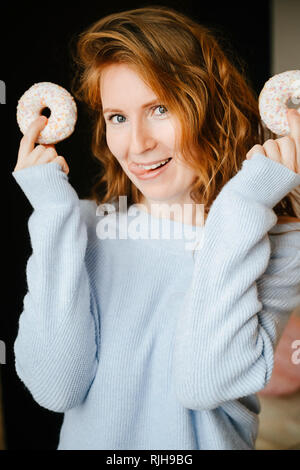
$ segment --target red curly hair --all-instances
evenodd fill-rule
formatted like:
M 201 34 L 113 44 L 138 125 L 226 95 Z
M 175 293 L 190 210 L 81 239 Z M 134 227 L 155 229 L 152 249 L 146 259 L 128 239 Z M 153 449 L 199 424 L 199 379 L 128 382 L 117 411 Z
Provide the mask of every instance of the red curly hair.
M 245 72 L 245 67 L 240 58 L 235 56 L 230 60 L 222 49 L 217 39 L 217 31 L 199 24 L 184 14 L 165 6 L 156 5 L 147 7 L 117 12 L 100 19 L 79 35 L 75 50 L 72 54 L 76 68 L 72 91 L 75 97 L 87 105 L 93 122 L 92 154 L 102 165 L 89 197 L 100 204 L 115 200 L 120 196 L 127 196 L 129 204 L 141 202 L 142 194 L 125 173 L 107 146 L 105 132 L 105 122 L 102 112 L 100 81 L 102 70 L 112 63 L 124 63 L 130 65 L 153 91 L 170 112 L 177 116 L 181 125 L 181 134 L 178 138 L 178 149 L 186 163 L 195 171 L 196 177 L 189 196 L 196 202 L 204 204 L 206 216 L 214 200 L 223 187 L 240 169 L 248 151 L 257 143 L 262 145 L 267 138 L 276 138 L 262 123 L 258 108 L 258 98 Z M 274 211 L 279 216 L 296 217 L 300 199 L 297 188 L 275 206 Z

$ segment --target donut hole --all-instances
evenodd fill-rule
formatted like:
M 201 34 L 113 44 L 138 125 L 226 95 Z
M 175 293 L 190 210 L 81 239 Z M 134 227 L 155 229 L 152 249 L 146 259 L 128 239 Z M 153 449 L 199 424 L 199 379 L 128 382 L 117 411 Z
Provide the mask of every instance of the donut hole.
M 297 97 L 291 97 L 287 100 L 285 104 L 288 109 L 298 109 L 300 106 L 300 95 Z
M 47 117 L 48 118 L 50 117 L 51 113 L 51 109 L 47 107 L 45 107 L 41 110 L 40 114 Z

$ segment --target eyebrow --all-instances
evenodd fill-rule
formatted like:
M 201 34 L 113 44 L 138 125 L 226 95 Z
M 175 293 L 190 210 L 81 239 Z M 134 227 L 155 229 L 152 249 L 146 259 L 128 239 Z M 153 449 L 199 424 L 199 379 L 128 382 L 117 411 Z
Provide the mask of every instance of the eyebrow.
M 119 109 L 106 108 L 103 110 L 103 114 L 105 114 L 107 112 L 111 112 L 122 113 L 123 111 Z M 142 108 L 145 108 L 154 104 L 159 103 L 159 101 L 160 100 L 156 99 L 154 100 L 143 105 L 142 104 Z

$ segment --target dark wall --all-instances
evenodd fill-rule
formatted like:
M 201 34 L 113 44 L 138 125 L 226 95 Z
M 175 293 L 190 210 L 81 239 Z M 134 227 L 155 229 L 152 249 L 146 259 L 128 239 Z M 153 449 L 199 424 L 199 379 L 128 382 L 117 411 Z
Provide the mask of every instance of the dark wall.
M 9 255 L 9 261 L 5 269 L 7 286 L 7 304 L 1 316 L 2 326 L 0 339 L 6 343 L 6 364 L 1 366 L 1 375 L 3 391 L 6 444 L 6 449 L 56 449 L 63 415 L 46 410 L 35 403 L 30 393 L 21 382 L 15 372 L 13 346 L 17 334 L 19 317 L 22 311 L 23 299 L 26 293 L 25 266 L 31 250 L 27 221 L 32 209 L 25 196 L 14 180 L 11 175 L 16 163 L 19 143 L 22 136 L 16 123 L 16 108 L 18 100 L 27 89 L 36 82 L 50 81 L 69 89 L 72 72 L 69 54 L 69 42 L 90 24 L 105 15 L 119 10 L 151 5 L 151 2 L 128 2 L 113 3 L 110 7 L 103 7 L 100 2 L 82 2 L 73 6 L 66 6 L 40 2 L 39 6 L 19 5 L 7 7 L 7 13 L 2 21 L 2 41 L 3 49 L 0 78 L 6 82 L 6 105 L 0 106 L 1 116 L 4 120 L 4 131 L 2 137 L 6 143 L 7 149 L 2 157 L 8 161 L 8 189 L 3 196 L 3 208 L 7 209 L 8 245 L 5 250 Z M 161 1 L 156 3 L 162 5 L 168 5 L 191 16 L 199 22 L 219 29 L 228 42 L 226 47 L 230 47 L 247 65 L 247 73 L 258 94 L 270 74 L 270 2 L 262 0 L 248 2 L 246 9 L 243 2 L 227 1 L 227 2 L 203 1 Z M 69 180 L 81 199 L 87 196 L 96 167 L 90 152 L 90 130 L 89 121 L 83 109 L 79 106 L 79 113 L 75 132 L 69 139 L 56 145 L 57 153 L 64 156 L 70 168 Z

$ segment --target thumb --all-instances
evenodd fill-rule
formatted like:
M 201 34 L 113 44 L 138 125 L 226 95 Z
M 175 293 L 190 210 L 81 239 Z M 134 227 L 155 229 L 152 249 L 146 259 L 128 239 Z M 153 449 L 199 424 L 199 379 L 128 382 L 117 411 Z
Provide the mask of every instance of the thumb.
M 295 109 L 288 109 L 287 112 L 287 118 L 290 130 L 290 135 L 295 141 L 297 144 L 297 138 L 299 141 L 300 137 L 300 116 L 299 112 Z

